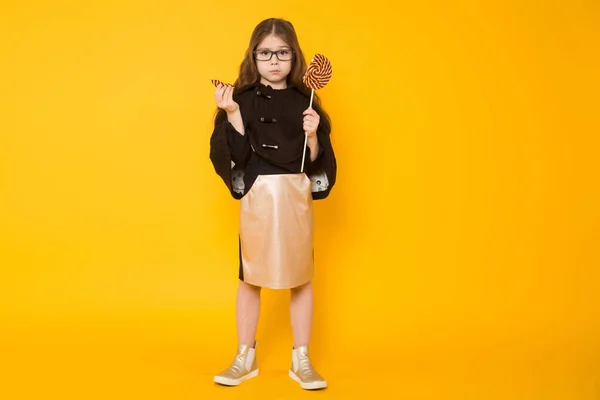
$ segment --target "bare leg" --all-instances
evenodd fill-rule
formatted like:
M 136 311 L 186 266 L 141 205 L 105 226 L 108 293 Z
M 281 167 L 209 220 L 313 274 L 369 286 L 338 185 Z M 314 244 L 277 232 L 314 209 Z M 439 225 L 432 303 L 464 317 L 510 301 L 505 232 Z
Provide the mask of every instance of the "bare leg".
M 246 344 L 253 348 L 260 312 L 260 300 L 261 288 L 256 286 L 250 285 L 240 280 L 237 293 L 236 308 L 236 314 L 238 341 L 239 344 Z
M 290 367 L 289 376 L 300 384 L 302 388 L 311 390 L 314 389 L 321 389 L 327 387 L 327 382 L 314 368 L 310 360 L 308 348 L 309 344 L 312 325 L 313 305 L 313 291 L 311 282 L 291 290 L 291 305 L 290 310 L 294 340 L 294 348 L 292 351 L 292 363 Z
M 313 292 L 312 283 L 308 282 L 307 284 L 291 289 L 291 293 L 290 312 L 292 328 L 294 339 L 294 347 L 304 346 L 308 346 L 312 327 L 313 307 Z
M 236 304 L 236 316 L 238 339 L 238 347 L 236 355 L 233 361 L 228 368 L 218 374 L 214 378 L 214 382 L 228 386 L 236 386 L 248 379 L 256 377 L 259 371 L 257 361 L 255 354 L 255 337 L 258 321 L 260 309 L 260 298 L 261 288 L 259 287 L 247 284 L 240 280 L 237 293 Z

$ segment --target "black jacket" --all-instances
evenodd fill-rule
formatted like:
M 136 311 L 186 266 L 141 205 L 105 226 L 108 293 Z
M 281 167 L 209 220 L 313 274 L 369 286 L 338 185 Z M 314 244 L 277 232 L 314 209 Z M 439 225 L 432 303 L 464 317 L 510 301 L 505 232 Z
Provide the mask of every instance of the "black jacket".
M 240 199 L 251 187 L 257 175 L 277 173 L 300 173 L 305 136 L 303 129 L 303 111 L 308 108 L 311 98 L 294 86 L 281 90 L 276 90 L 259 82 L 234 91 L 233 98 L 239 105 L 244 125 L 245 135 L 240 135 L 228 121 L 224 110 L 218 110 L 214 123 L 214 128 L 210 141 L 210 158 L 216 172 L 220 176 L 235 199 Z M 314 200 L 324 199 L 328 196 L 335 183 L 337 170 L 336 160 L 330 139 L 331 124 L 323 117 L 322 109 L 313 101 L 313 108 L 321 117 L 317 133 L 319 152 L 315 161 L 310 162 L 310 150 L 307 145 L 306 151 L 304 171 L 313 183 L 312 196 Z

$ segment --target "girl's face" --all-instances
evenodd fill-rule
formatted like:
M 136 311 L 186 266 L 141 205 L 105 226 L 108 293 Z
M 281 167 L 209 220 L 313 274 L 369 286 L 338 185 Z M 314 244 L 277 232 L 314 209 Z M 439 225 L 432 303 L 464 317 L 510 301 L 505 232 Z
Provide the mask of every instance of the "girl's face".
M 256 48 L 255 55 L 255 61 L 258 71 L 261 76 L 261 83 L 272 86 L 275 89 L 283 89 L 287 87 L 286 78 L 291 71 L 293 60 L 293 53 L 291 47 L 276 36 L 270 34 L 263 39 Z

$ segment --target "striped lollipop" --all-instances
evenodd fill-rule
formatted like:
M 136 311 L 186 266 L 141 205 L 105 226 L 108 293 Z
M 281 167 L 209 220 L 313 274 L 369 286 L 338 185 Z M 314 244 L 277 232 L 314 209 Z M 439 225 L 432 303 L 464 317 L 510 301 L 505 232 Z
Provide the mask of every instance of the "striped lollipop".
M 303 83 L 309 88 L 312 89 L 311 92 L 310 103 L 309 108 L 312 108 L 312 104 L 315 90 L 321 89 L 330 81 L 332 74 L 332 69 L 330 61 L 323 55 L 319 54 L 315 54 L 302 79 Z M 303 172 L 308 134 L 305 131 L 305 140 L 301 168 L 301 172 Z
M 321 89 L 328 83 L 332 75 L 332 69 L 331 64 L 327 58 L 320 54 L 316 54 L 309 65 L 302 79 L 304 84 L 309 88 L 314 90 Z

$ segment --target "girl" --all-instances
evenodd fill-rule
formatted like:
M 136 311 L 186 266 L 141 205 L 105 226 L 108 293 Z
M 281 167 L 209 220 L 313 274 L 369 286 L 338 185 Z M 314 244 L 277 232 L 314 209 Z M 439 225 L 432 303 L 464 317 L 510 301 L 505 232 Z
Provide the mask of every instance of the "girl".
M 216 172 L 223 180 L 233 197 L 240 200 L 239 251 L 239 284 L 236 303 L 238 351 L 230 367 L 215 376 L 214 381 L 221 384 L 233 386 L 258 375 L 255 334 L 259 317 L 261 287 L 291 290 L 291 321 L 294 339 L 289 376 L 306 389 L 326 388 L 327 382 L 311 365 L 308 349 L 312 320 L 313 292 L 311 284 L 313 273 L 313 226 L 312 201 L 327 197 L 336 181 L 336 161 L 329 136 L 331 127 L 328 115 L 320 106 L 316 95 L 310 109 L 310 92 L 302 82 L 306 64 L 292 23 L 281 19 L 267 19 L 258 24 L 254 30 L 234 86 L 219 84 L 213 94 L 218 107 L 210 143 L 210 157 Z

